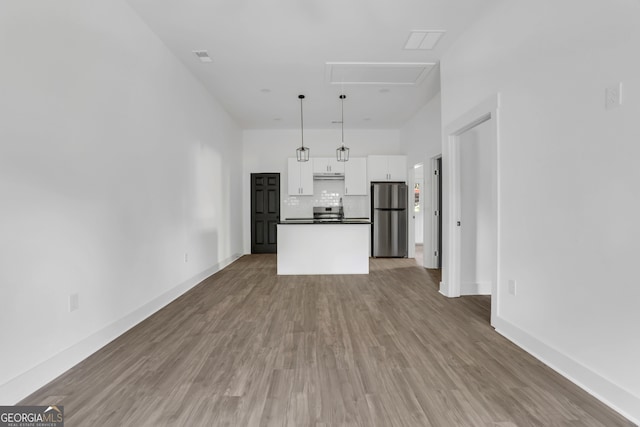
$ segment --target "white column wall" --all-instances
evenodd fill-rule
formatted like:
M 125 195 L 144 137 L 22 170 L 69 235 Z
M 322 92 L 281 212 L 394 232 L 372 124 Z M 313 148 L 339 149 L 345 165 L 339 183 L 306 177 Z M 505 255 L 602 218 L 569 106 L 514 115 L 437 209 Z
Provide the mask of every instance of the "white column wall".
M 640 108 L 640 2 L 628 0 L 595 1 L 565 0 L 558 2 L 503 2 L 469 29 L 442 59 L 442 116 L 445 127 L 488 98 L 500 94 L 499 137 L 501 238 L 498 329 L 635 421 L 640 420 L 640 341 L 638 336 L 640 289 L 635 268 L 640 250 L 640 200 L 638 196 L 640 145 L 640 128 L 637 124 Z M 605 87 L 623 82 L 623 106 L 609 110 L 605 108 Z M 516 280 L 517 296 L 508 295 L 507 280 Z
M 432 199 L 433 179 L 431 175 L 431 158 L 442 154 L 441 105 L 441 96 L 439 92 L 407 122 L 400 130 L 400 143 L 402 152 L 407 155 L 407 165 L 412 166 L 419 163 L 424 164 L 423 201 L 423 219 L 424 267 L 433 268 L 431 255 L 435 250 L 432 244 L 433 236 L 432 221 L 434 220 Z

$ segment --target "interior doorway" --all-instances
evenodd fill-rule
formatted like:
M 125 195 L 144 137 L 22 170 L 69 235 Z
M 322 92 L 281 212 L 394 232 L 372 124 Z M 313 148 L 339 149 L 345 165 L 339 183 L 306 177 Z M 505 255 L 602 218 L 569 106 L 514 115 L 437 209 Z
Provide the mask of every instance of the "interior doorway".
M 500 259 L 499 255 L 500 235 L 498 178 L 499 174 L 498 149 L 499 97 L 494 95 L 444 128 L 445 142 L 442 147 L 445 171 L 443 178 L 443 248 L 441 293 L 449 297 L 465 295 L 491 294 L 491 324 L 495 323 L 499 309 Z
M 441 287 L 442 271 L 441 267 L 442 265 L 442 155 L 440 154 L 431 158 L 430 161 L 424 169 L 424 210 L 423 208 L 425 222 L 424 227 L 424 265 L 432 281 L 437 287 Z
M 424 226 L 425 220 L 424 215 L 425 201 L 425 192 L 424 165 L 420 163 L 413 166 L 413 186 L 409 203 L 409 208 L 414 219 L 414 231 L 415 257 L 416 263 L 420 266 L 424 266 Z
M 491 280 L 494 275 L 495 259 L 496 254 L 492 251 L 495 232 L 495 216 L 493 198 L 491 187 L 491 178 L 494 167 L 491 155 L 491 121 L 487 120 L 461 134 L 457 143 L 460 169 L 459 180 L 459 218 L 461 223 L 460 230 L 460 295 L 491 295 Z
M 431 184 L 431 209 L 428 211 L 431 219 L 431 231 L 430 260 L 429 267 L 438 270 L 442 268 L 442 156 L 439 155 L 431 159 L 431 175 L 432 179 Z
M 280 219 L 280 173 L 251 173 L 251 253 L 277 253 L 277 225 Z

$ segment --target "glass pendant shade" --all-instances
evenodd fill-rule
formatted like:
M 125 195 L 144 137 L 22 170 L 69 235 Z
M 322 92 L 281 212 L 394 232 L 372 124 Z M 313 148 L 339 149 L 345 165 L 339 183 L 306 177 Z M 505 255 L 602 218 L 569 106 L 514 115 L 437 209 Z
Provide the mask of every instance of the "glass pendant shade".
M 303 99 L 306 97 L 302 94 L 297 97 L 300 99 L 301 121 L 301 146 L 296 149 L 296 158 L 298 162 L 305 162 L 309 161 L 310 148 L 304 146 L 303 118 Z
M 337 161 L 341 162 L 345 162 L 349 160 L 349 148 L 344 145 L 344 100 L 346 97 L 346 95 L 342 94 L 339 97 L 341 101 L 342 108 L 341 109 L 342 113 L 341 114 L 342 138 L 342 145 L 336 149 L 336 155 Z
M 309 161 L 310 148 L 302 146 L 296 149 L 296 157 L 298 162 L 304 162 Z
M 337 161 L 344 162 L 348 161 L 349 159 L 349 148 L 344 146 L 339 147 L 336 149 L 336 153 Z

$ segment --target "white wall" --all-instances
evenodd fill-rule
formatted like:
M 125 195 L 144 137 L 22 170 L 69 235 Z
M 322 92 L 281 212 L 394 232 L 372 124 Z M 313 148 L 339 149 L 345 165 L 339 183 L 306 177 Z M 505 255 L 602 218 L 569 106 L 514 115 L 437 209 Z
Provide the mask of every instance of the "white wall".
M 12 404 L 65 370 L 241 253 L 241 130 L 122 0 L 91 2 L 72 0 L 61 2 L 3 2 L 0 8 L 0 118 L 0 237 L 0 343 L 0 404 Z M 67 304 L 71 293 L 79 294 L 80 309 L 70 313 Z
M 442 139 L 441 132 L 441 95 L 437 94 L 424 105 L 400 130 L 400 148 L 403 153 L 407 155 L 408 165 L 412 166 L 419 163 L 423 163 L 426 165 L 431 158 L 441 153 L 441 143 Z
M 640 200 L 638 196 L 640 145 L 640 128 L 637 124 L 640 108 L 640 2 L 629 0 L 593 1 L 565 0 L 558 2 L 503 2 L 462 35 L 442 60 L 442 115 L 445 126 L 488 98 L 500 92 L 499 141 L 499 175 L 501 225 L 498 330 L 508 336 L 634 420 L 640 420 L 640 341 L 638 337 L 640 289 L 636 265 L 640 247 Z M 617 109 L 605 110 L 605 87 L 623 81 L 624 105 Z M 517 296 L 508 295 L 506 281 L 517 280 Z
M 424 267 L 433 268 L 431 255 L 434 250 L 432 243 L 432 224 L 433 216 L 431 212 L 433 211 L 432 196 L 433 179 L 431 175 L 431 159 L 442 153 L 441 106 L 441 95 L 437 94 L 408 121 L 400 130 L 400 145 L 402 153 L 407 155 L 407 164 L 411 167 L 417 164 L 424 164 L 423 198 L 424 202 L 423 207 L 423 223 Z
M 495 201 L 492 194 L 492 177 L 491 170 L 495 167 L 492 155 L 492 142 L 493 132 L 488 121 L 475 127 L 460 135 L 459 144 L 459 149 L 461 177 L 460 181 L 461 239 L 461 254 L 460 267 L 461 294 L 465 295 L 474 294 L 490 294 L 496 263 L 493 247 L 496 232 L 495 227 L 495 214 L 494 209 Z
M 280 172 L 281 188 L 281 218 L 308 216 L 312 216 L 312 208 L 317 196 L 287 196 L 287 158 L 294 157 L 296 148 L 300 146 L 300 129 L 290 130 L 243 130 L 243 195 L 244 247 L 245 253 L 250 253 L 251 232 L 250 223 L 250 173 Z M 365 157 L 369 155 L 400 154 L 399 130 L 367 130 L 345 129 L 345 145 L 350 148 L 350 157 Z M 305 146 L 311 147 L 310 157 L 335 157 L 335 150 L 341 143 L 340 129 L 305 129 Z M 368 212 L 366 196 L 348 196 L 344 198 L 345 216 L 359 216 Z M 319 185 L 323 188 L 332 185 L 319 181 Z

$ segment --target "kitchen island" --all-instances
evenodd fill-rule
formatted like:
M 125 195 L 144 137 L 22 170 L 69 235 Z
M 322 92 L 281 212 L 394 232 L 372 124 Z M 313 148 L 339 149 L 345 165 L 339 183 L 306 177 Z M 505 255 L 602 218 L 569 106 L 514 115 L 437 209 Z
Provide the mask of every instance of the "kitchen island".
M 371 221 L 360 219 L 344 219 L 340 221 L 326 222 L 315 222 L 311 220 L 286 220 L 279 223 L 277 227 L 278 238 L 277 275 L 369 274 L 370 234 Z

